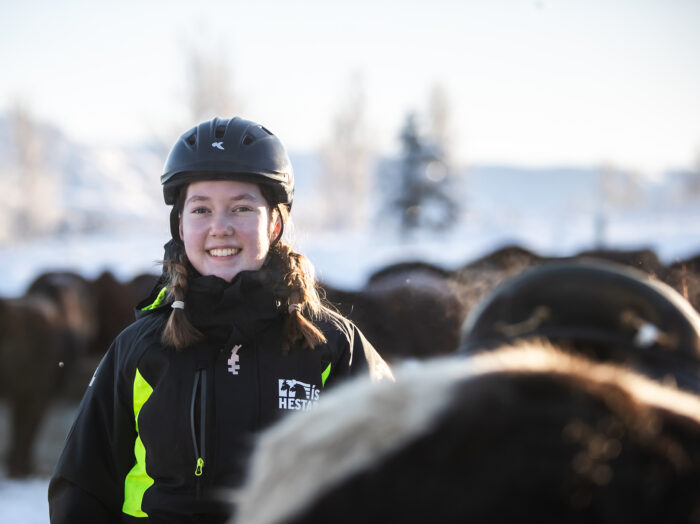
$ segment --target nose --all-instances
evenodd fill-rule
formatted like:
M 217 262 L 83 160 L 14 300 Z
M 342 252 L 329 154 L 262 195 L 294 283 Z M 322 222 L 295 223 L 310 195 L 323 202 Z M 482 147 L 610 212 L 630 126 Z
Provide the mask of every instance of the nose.
M 233 235 L 234 231 L 233 225 L 231 219 L 224 214 L 216 214 L 213 218 L 211 223 L 210 230 L 210 236 L 228 236 Z

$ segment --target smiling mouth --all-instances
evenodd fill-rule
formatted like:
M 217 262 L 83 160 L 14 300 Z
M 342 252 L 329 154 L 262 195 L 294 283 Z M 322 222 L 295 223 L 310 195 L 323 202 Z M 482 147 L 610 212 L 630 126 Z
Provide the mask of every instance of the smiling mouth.
M 207 252 L 210 256 L 217 257 L 223 257 L 232 256 L 237 254 L 242 250 L 239 248 L 217 248 L 213 249 L 207 250 Z

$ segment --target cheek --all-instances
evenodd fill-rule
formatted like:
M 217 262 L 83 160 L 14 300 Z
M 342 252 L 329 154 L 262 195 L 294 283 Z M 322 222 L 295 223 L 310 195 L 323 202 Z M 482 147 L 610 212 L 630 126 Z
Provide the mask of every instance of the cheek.
M 263 220 L 256 229 L 254 234 L 256 238 L 256 242 L 259 250 L 265 254 L 269 248 L 271 242 L 272 234 L 272 227 L 269 220 Z
M 269 246 L 269 239 L 266 229 L 260 228 L 255 231 L 251 231 L 250 237 L 252 241 L 254 241 L 259 251 L 266 250 Z
M 186 218 L 180 221 L 180 235 L 182 240 L 185 245 L 196 241 L 200 241 L 205 231 L 205 227 L 200 223 Z

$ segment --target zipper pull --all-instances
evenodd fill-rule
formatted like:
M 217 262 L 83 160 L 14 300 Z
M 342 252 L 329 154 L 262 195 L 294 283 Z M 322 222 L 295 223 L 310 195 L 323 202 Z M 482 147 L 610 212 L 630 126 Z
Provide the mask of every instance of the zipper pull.
M 204 460 L 201 457 L 197 459 L 197 464 L 195 472 L 195 476 L 201 476 L 203 473 Z

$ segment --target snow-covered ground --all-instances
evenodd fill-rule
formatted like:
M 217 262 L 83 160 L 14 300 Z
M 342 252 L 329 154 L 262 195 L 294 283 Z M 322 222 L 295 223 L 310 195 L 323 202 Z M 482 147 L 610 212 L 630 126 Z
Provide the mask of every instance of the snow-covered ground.
M 48 478 L 55 464 L 56 459 L 74 416 L 76 404 L 68 402 L 56 402 L 41 425 L 36 445 L 34 458 L 37 474 L 32 478 L 20 481 L 7 479 L 4 475 L 4 469 L 0 465 L 0 522 L 4 523 L 33 524 L 48 523 L 48 504 L 47 500 Z M 8 406 L 4 401 L 0 401 L 0 454 L 3 458 L 7 448 L 8 432 Z
M 12 481 L 0 477 L 0 520 L 5 523 L 38 524 L 44 524 L 49 522 L 47 497 L 48 479 L 44 478 L 37 478 L 20 481 Z

